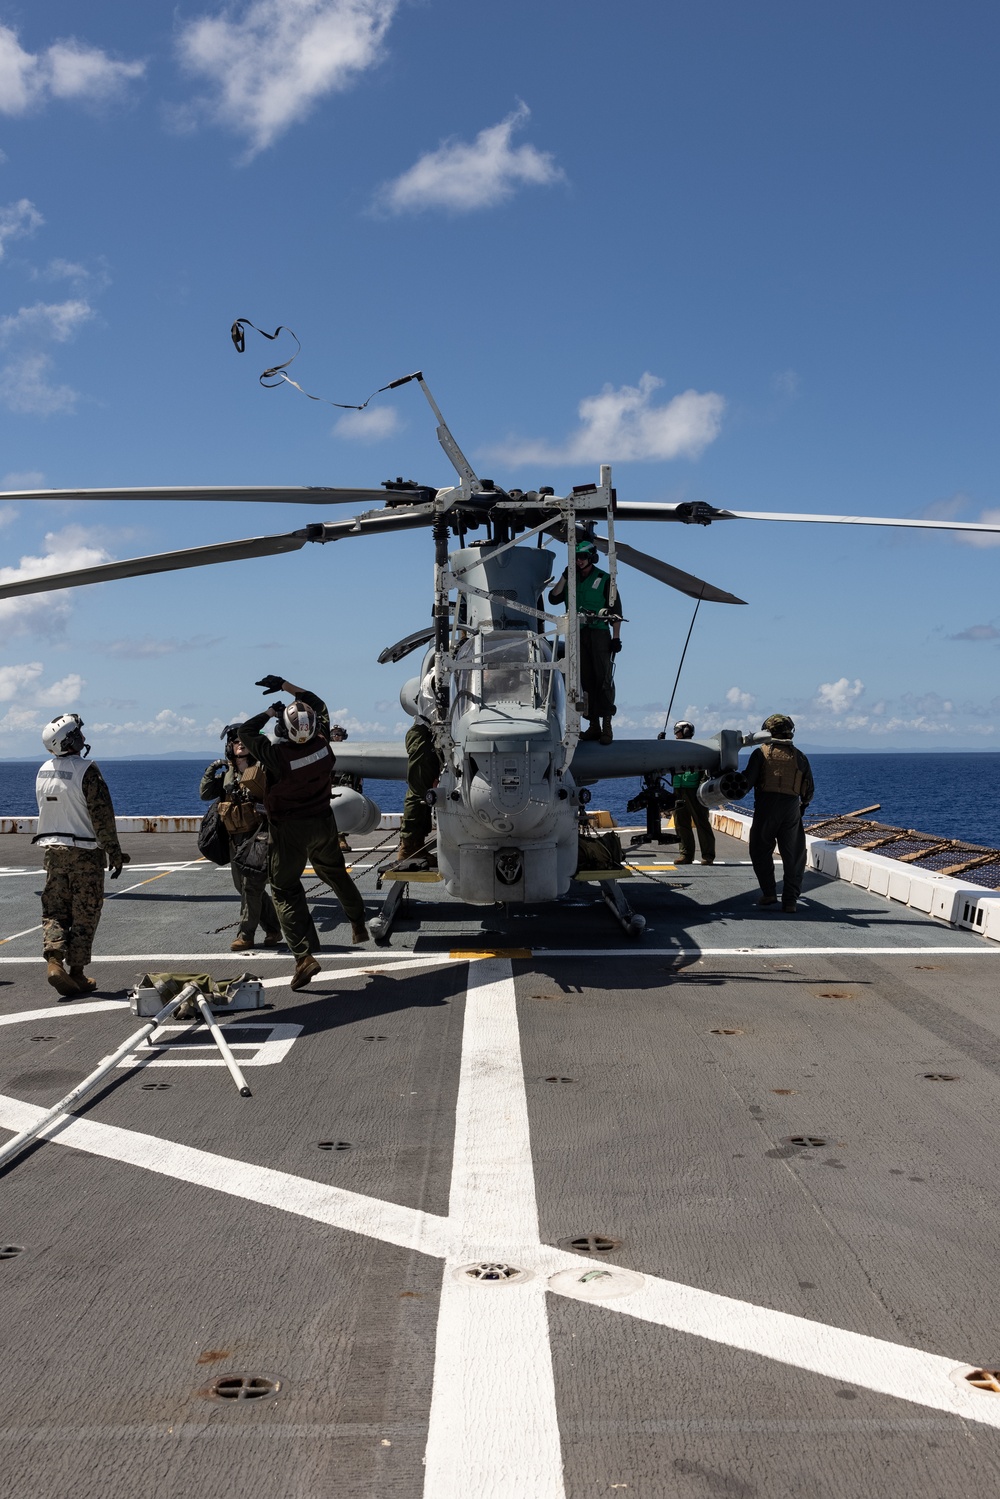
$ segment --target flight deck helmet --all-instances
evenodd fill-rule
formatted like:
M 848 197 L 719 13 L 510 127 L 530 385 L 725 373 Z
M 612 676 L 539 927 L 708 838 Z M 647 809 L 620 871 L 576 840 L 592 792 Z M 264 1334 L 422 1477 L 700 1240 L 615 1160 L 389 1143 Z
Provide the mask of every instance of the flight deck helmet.
M 693 738 L 695 730 L 693 724 L 686 720 L 679 720 L 674 724 L 673 729 L 674 737 L 678 739 L 689 739 Z
M 575 550 L 575 555 L 577 562 L 582 561 L 589 562 L 592 566 L 596 566 L 598 555 L 598 550 L 594 542 L 588 539 L 584 539 L 577 543 Z
M 783 739 L 789 739 L 793 738 L 795 730 L 794 722 L 788 715 L 777 713 L 769 716 L 762 724 L 762 730 L 771 734 L 774 738 Z
M 47 752 L 56 757 L 79 754 L 83 750 L 89 750 L 89 745 L 85 744 L 83 732 L 83 721 L 78 714 L 63 714 L 51 721 L 42 731 L 42 739 Z
M 317 717 L 315 710 L 305 703 L 296 701 L 285 708 L 282 719 L 288 739 L 297 744 L 305 744 L 316 735 Z

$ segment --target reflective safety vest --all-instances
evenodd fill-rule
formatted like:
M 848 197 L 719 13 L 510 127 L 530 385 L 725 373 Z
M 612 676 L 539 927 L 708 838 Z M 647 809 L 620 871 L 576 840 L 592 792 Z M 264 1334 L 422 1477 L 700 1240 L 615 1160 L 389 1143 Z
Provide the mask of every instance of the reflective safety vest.
M 96 848 L 98 843 L 83 790 L 83 779 L 91 764 L 77 754 L 50 758 L 40 766 L 36 779 L 36 795 L 39 812 L 36 835 L 31 841 L 44 847 L 57 846 Z
M 277 777 L 264 793 L 264 806 L 269 817 L 294 819 L 329 815 L 335 757 L 329 744 L 323 736 L 317 735 L 303 745 L 281 740 L 274 748 L 281 765 L 280 771 L 271 771 Z
M 696 789 L 700 783 L 704 772 L 700 769 L 680 771 L 673 772 L 671 777 L 672 787 L 676 790 L 687 790 Z
M 585 579 L 575 574 L 575 602 L 578 611 L 588 611 L 595 614 L 602 609 L 609 607 L 610 578 L 608 573 L 594 568 Z M 610 626 L 607 620 L 591 618 L 580 622 L 581 627 L 608 631 Z
M 800 767 L 798 754 L 790 742 L 772 742 L 761 747 L 761 752 L 765 762 L 764 771 L 757 783 L 757 789 L 764 792 L 796 796 L 801 794 L 803 783 L 803 773 Z

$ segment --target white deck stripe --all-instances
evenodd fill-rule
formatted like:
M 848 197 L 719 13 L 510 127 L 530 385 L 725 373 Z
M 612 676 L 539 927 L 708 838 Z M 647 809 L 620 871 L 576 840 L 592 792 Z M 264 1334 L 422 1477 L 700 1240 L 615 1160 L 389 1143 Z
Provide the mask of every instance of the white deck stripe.
M 453 1234 L 443 1278 L 425 1465 L 424 1499 L 564 1499 L 562 1466 L 543 1278 L 517 1284 L 461 1282 L 454 1273 L 461 1264 L 498 1259 L 521 1267 L 537 1256 L 538 1225 L 526 1099 L 511 966 L 509 960 L 487 960 L 472 964 L 465 1013 L 449 1213 Z
M 114 1126 L 63 1115 L 38 1136 L 93 1154 L 268 1206 L 381 1241 L 439 1256 L 446 1252 L 447 1219 L 264 1167 L 253 1165 Z M 0 1127 L 18 1131 L 28 1127 L 46 1110 L 0 1094 Z
M 96 1013 L 102 1011 L 128 1009 L 128 1000 L 104 1000 L 71 1005 L 70 1007 L 65 1004 L 14 1013 L 0 1016 L 0 1027 L 21 1023 L 54 1019 L 61 1019 L 81 1014 Z
M 105 902 L 132 891 L 161 878 L 167 873 L 174 873 L 206 862 L 200 854 L 197 858 L 180 865 L 174 866 L 160 874 L 155 875 L 134 885 L 115 890 L 105 894 Z M 14 940 L 42 929 L 42 923 L 0 939 L 0 946 Z

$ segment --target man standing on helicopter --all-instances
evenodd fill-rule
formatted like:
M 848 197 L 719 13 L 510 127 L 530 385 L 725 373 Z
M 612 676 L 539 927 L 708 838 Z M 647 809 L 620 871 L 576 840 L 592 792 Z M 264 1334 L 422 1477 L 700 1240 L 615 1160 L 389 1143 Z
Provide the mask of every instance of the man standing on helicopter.
M 612 598 L 610 575 L 596 567 L 598 549 L 591 540 L 582 540 L 575 548 L 575 598 L 579 621 L 581 687 L 586 699 L 585 713 L 591 724 L 579 737 L 584 741 L 597 741 L 606 745 L 613 742 L 612 719 L 615 714 L 614 658 L 621 650 L 620 630 L 622 609 L 617 587 Z M 562 577 L 549 593 L 549 603 L 560 604 L 566 599 L 568 573 L 564 572 Z

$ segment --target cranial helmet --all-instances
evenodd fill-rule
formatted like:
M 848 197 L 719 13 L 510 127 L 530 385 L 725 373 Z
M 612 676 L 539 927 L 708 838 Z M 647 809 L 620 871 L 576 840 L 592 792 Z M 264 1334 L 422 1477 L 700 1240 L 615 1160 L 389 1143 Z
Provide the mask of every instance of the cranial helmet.
M 788 715 L 777 713 L 768 717 L 762 724 L 762 730 L 770 733 L 773 737 L 783 739 L 790 739 L 794 736 L 795 728 L 793 721 Z
M 314 737 L 316 732 L 317 718 L 316 711 L 303 702 L 296 701 L 285 708 L 282 719 L 288 739 L 297 744 L 304 744 Z
M 689 739 L 693 738 L 695 730 L 693 724 L 686 720 L 678 720 L 673 727 L 673 731 L 675 738 L 684 739 Z
M 349 736 L 348 730 L 339 724 L 335 723 L 331 726 L 330 736 L 332 741 L 341 742 L 347 740 Z
M 585 539 L 577 543 L 575 550 L 575 554 L 577 558 L 583 557 L 594 563 L 598 555 L 598 550 L 593 541 Z
M 84 721 L 76 714 L 63 714 L 51 721 L 42 731 L 43 744 L 49 753 L 57 757 L 72 754 L 79 754 L 82 749 L 87 748 L 82 731 Z

